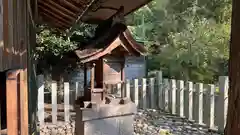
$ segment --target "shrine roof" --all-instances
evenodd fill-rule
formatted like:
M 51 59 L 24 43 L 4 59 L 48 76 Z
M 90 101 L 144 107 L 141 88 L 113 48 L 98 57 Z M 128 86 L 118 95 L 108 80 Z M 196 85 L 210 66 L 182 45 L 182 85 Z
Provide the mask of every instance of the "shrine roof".
M 110 53 L 118 47 L 120 46 L 124 48 L 125 51 L 133 55 L 146 55 L 146 51 L 147 52 L 143 45 L 140 44 L 136 41 L 135 41 L 130 32 L 125 25 L 121 24 L 120 24 L 113 26 L 110 30 L 93 42 L 89 44 L 77 49 L 74 51 L 76 55 L 77 55 L 81 62 L 82 63 L 84 63 L 92 61 L 104 56 Z
M 39 17 L 41 21 L 39 22 L 47 23 L 52 26 L 58 28 L 62 30 L 68 29 L 79 22 L 97 24 L 102 21 L 106 20 L 116 13 L 118 9 L 122 6 L 124 6 L 124 15 L 126 15 L 138 9 L 146 4 L 152 0 L 37 0 L 38 9 L 37 12 Z

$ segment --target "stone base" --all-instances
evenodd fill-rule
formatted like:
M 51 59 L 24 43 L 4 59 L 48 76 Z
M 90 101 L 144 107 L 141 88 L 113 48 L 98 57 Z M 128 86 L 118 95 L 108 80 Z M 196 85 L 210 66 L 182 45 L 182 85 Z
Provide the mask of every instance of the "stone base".
M 136 105 L 128 100 L 122 101 L 116 99 L 108 104 L 103 103 L 99 104 L 90 103 L 92 108 L 76 108 L 76 118 L 75 135 L 131 135 L 134 133 L 134 129 L 133 125 L 134 121 L 134 114 L 135 114 L 137 110 Z M 129 102 L 124 102 L 127 101 Z

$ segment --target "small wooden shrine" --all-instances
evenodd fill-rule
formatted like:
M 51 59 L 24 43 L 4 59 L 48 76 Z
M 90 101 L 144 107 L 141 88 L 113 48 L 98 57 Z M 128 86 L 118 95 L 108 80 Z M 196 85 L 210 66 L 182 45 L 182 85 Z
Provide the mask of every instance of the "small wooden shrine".
M 123 16 L 121 11 L 124 11 L 122 6 L 117 13 L 97 28 L 95 34 L 95 38 L 94 42 L 90 43 L 87 45 L 74 51 L 80 62 L 80 63 L 84 65 L 84 96 L 84 101 L 93 101 L 97 102 L 103 100 L 107 92 L 105 87 L 112 84 L 122 83 L 124 80 L 124 74 L 125 56 L 130 55 L 138 56 L 145 55 L 146 51 L 144 47 L 135 41 L 127 27 L 124 22 Z M 91 68 L 91 78 L 90 85 L 87 84 L 87 69 Z

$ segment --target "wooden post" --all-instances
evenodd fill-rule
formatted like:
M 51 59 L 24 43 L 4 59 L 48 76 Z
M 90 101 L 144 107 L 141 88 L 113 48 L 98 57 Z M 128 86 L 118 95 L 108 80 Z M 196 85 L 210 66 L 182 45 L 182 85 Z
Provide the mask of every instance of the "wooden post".
M 69 107 L 70 109 L 69 102 L 69 84 L 70 83 L 66 82 L 64 84 L 64 115 L 65 113 L 64 117 L 65 115 L 64 119 L 65 117 L 65 122 L 69 122 L 70 118 L 70 114 Z
M 164 106 L 164 110 L 168 112 L 169 110 L 169 91 L 170 93 L 169 80 L 168 79 L 164 79 L 163 82 L 163 98 Z
M 57 124 L 57 83 L 53 82 L 55 83 L 52 83 L 52 92 L 51 90 L 52 94 L 51 93 L 52 97 L 52 99 L 51 97 L 52 101 L 52 122 L 53 124 Z
M 156 100 L 154 99 L 156 99 L 155 96 L 155 91 L 154 86 L 155 88 L 155 79 L 154 78 L 150 78 L 150 99 L 151 103 L 150 101 L 150 106 L 153 110 L 154 109 L 156 104 Z
M 179 101 L 176 102 L 179 102 L 179 111 L 178 109 L 179 115 L 180 117 L 184 117 L 184 81 L 180 80 L 179 82 L 178 80 L 178 89 L 177 87 L 178 91 L 178 94 L 179 98 L 178 96 Z
M 79 95 L 80 95 L 79 90 L 79 82 L 75 82 L 75 99 L 76 101 Z
M 164 107 L 162 106 L 164 106 L 163 102 L 164 104 L 163 100 L 163 96 L 162 85 L 163 81 L 162 83 L 162 71 L 158 71 L 160 72 L 157 72 L 157 87 L 158 85 L 157 89 L 158 87 L 157 93 L 158 91 L 158 108 L 163 109 Z
M 171 94 L 170 93 L 171 97 L 171 112 L 174 116 L 176 113 L 176 80 L 174 80 L 172 79 L 170 83 L 170 88 L 171 86 L 170 90 Z
M 120 91 L 121 95 L 121 98 L 123 98 L 125 94 L 123 85 L 122 81 L 123 82 L 125 78 L 124 66 L 125 68 L 125 58 L 121 63 L 121 87 Z
M 28 135 L 29 132 L 28 127 L 28 86 L 27 82 L 28 82 L 27 76 L 28 78 L 27 70 L 21 70 L 20 75 L 20 103 L 21 101 L 20 106 L 20 112 L 21 110 L 20 115 L 21 113 L 20 117 L 21 125 L 20 124 L 21 130 L 20 128 L 21 134 L 22 135 Z
M 126 94 L 127 99 L 128 98 L 132 98 L 131 97 L 130 84 L 130 80 L 126 80 L 125 88 L 126 92 L 125 91 Z M 132 100 L 133 99 L 131 99 L 131 100 Z
M 188 111 L 187 115 L 188 119 L 192 121 L 193 119 L 193 83 L 192 82 L 188 82 L 187 87 L 187 89 L 188 93 L 187 91 L 188 98 L 188 102 L 187 107 L 188 105 Z
M 215 122 L 214 124 L 215 120 L 215 86 L 213 85 L 209 85 L 210 89 L 210 114 L 209 121 L 208 126 L 209 124 L 210 129 L 214 129 L 215 127 Z
M 84 90 L 87 86 L 87 67 L 85 63 L 84 66 Z
M 142 101 L 142 105 L 143 109 L 146 109 L 147 107 L 147 81 L 144 77 L 142 80 L 142 97 L 141 95 Z
M 43 75 L 39 75 L 37 79 L 38 79 L 38 119 L 40 123 L 40 126 L 43 126 L 44 124 L 44 77 Z
M 118 83 L 117 86 L 117 95 L 122 98 L 123 97 L 122 92 L 122 90 L 121 83 Z
M 93 67 L 91 69 L 91 92 L 94 88 L 95 80 L 95 64 L 93 64 Z
M 198 98 L 197 103 L 198 101 L 197 105 L 198 103 L 197 120 L 198 124 L 202 125 L 203 123 L 203 84 L 202 83 L 198 83 L 197 86 L 197 100 Z
M 139 102 L 139 95 L 138 97 L 139 93 L 139 83 L 138 79 L 134 79 L 134 102 L 138 108 Z
M 8 72 L 7 73 L 6 88 L 7 106 L 7 129 L 8 127 L 7 134 L 10 135 L 15 135 L 19 134 L 19 126 L 20 126 L 18 122 L 20 121 L 19 116 L 19 104 L 18 104 L 20 100 L 19 101 L 18 82 L 20 70 L 13 70 Z
M 223 132 L 226 124 L 227 111 L 228 103 L 228 93 L 229 85 L 228 87 L 229 81 L 229 80 L 227 76 L 222 76 L 220 77 L 219 78 L 219 88 L 220 94 L 218 98 L 219 98 L 217 104 L 217 111 L 218 109 L 217 118 L 217 122 L 218 130 L 221 132 Z
M 84 93 L 83 91 L 85 98 L 86 96 L 89 97 L 87 85 L 87 66 L 85 62 L 84 64 Z

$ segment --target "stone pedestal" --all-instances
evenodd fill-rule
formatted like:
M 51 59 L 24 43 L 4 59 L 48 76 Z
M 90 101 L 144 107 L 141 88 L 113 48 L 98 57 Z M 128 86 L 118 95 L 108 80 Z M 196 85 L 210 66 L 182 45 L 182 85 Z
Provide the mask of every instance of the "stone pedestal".
M 93 103 L 85 103 L 85 106 L 92 106 L 89 108 L 81 108 L 76 107 L 76 118 L 75 135 L 132 135 L 134 131 L 133 123 L 134 121 L 134 114 L 135 114 L 137 110 L 136 105 L 129 100 L 121 100 L 116 99 L 109 101 L 111 102 L 107 104 L 103 103 L 99 104 Z

